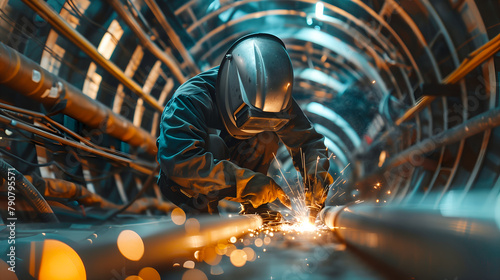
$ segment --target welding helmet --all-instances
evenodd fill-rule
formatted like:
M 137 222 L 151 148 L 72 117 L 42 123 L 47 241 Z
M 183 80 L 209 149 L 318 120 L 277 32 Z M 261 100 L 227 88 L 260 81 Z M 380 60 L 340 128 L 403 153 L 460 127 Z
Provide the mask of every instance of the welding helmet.
M 226 128 L 233 138 L 244 139 L 264 131 L 279 131 L 290 119 L 289 110 L 292 104 L 293 68 L 284 44 L 278 37 L 269 34 L 257 33 L 242 37 L 231 46 L 225 55 L 221 63 L 218 74 L 216 88 L 216 101 Z

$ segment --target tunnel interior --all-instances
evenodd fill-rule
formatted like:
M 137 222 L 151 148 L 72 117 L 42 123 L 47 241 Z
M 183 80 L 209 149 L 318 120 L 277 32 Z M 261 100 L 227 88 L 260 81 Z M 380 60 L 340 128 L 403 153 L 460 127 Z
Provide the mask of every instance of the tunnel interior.
M 2 163 L 1 215 L 2 219 L 2 266 L 8 266 L 10 207 L 15 205 L 19 265 L 29 267 L 37 242 L 47 242 L 46 232 L 63 247 L 70 246 L 84 259 L 84 270 L 99 263 L 86 260 L 110 244 L 106 243 L 92 251 L 76 241 L 82 236 L 96 234 L 108 225 L 126 225 L 143 221 L 173 223 L 175 206 L 163 197 L 157 183 L 156 141 L 162 111 L 178 87 L 194 75 L 219 65 L 227 49 L 241 36 L 258 32 L 270 33 L 283 40 L 292 62 L 294 73 L 293 96 L 317 131 L 324 136 L 330 159 L 330 173 L 335 180 L 329 191 L 324 219 L 329 227 L 309 235 L 301 231 L 277 232 L 273 258 L 283 258 L 265 266 L 274 268 L 258 274 L 246 265 L 232 274 L 208 261 L 198 270 L 190 270 L 176 258 L 216 247 L 190 245 L 176 249 L 185 253 L 165 258 L 175 265 L 154 266 L 163 275 L 180 279 L 202 279 L 227 276 L 260 279 L 274 275 L 275 279 L 321 279 L 335 276 L 345 279 L 428 278 L 491 279 L 500 272 L 493 262 L 500 259 L 500 163 L 499 96 L 500 2 L 495 0 L 296 0 L 292 1 L 230 0 L 102 0 L 0 0 L 0 159 Z M 300 187 L 300 177 L 285 146 L 281 145 L 268 175 L 289 192 Z M 299 274 L 285 273 L 288 253 L 299 257 L 302 247 L 329 255 L 316 260 L 315 269 L 299 268 Z M 59 227 L 40 214 L 38 202 L 44 199 L 61 223 Z M 220 206 L 222 217 L 237 216 L 239 205 L 225 200 Z M 31 185 L 43 198 L 18 190 L 12 194 L 9 187 L 14 180 L 17 185 Z M 245 235 L 257 253 L 255 240 L 270 236 L 263 228 Z M 142 236 L 147 248 L 161 239 L 155 230 Z M 42 269 L 19 274 L 18 279 L 42 279 Z M 94 279 L 125 279 L 120 270 L 113 266 L 119 277 L 108 271 Z M 199 218 L 203 230 L 212 231 L 212 218 Z M 346 273 L 326 269 L 328 262 L 336 262 L 336 267 L 346 267 Z M 138 274 L 138 266 L 127 264 L 126 275 Z M 72 241 L 62 235 L 71 228 Z M 175 230 L 168 228 L 166 232 L 177 237 Z M 458 255 L 457 260 L 443 260 Z

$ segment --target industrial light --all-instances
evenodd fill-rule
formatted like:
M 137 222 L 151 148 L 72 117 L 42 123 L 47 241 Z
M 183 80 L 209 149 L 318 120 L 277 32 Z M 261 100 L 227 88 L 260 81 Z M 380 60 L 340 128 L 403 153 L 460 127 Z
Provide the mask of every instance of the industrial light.
M 324 5 L 322 2 L 317 2 L 316 5 L 315 9 L 315 13 L 317 18 L 321 18 L 323 17 Z

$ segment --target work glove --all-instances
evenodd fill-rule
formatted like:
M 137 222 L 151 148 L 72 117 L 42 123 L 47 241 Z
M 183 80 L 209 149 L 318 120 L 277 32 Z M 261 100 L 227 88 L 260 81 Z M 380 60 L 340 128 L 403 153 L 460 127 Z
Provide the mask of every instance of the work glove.
M 243 203 L 247 202 L 251 203 L 254 208 L 256 208 L 263 204 L 272 202 L 279 199 L 282 204 L 291 210 L 291 203 L 289 198 L 277 183 L 271 178 L 263 174 L 257 174 L 250 179 L 247 183 L 244 188 L 237 190 L 237 196 L 234 200 Z
M 310 214 L 310 219 L 312 223 L 316 217 L 318 212 L 324 207 L 329 188 L 329 186 L 333 183 L 333 179 L 331 175 L 327 172 L 322 172 L 315 175 L 310 173 L 304 183 L 305 189 L 306 206 L 309 208 Z

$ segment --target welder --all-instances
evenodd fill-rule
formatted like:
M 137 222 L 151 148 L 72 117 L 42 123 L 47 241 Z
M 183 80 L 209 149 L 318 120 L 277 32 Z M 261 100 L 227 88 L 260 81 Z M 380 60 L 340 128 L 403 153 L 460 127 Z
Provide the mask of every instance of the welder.
M 323 136 L 317 133 L 292 96 L 293 80 L 293 68 L 284 43 L 277 37 L 271 34 L 255 33 L 240 38 L 227 51 L 220 65 L 197 75 L 180 86 L 166 105 L 160 121 L 160 135 L 157 141 L 159 162 L 161 167 L 159 184 L 164 195 L 188 213 L 218 213 L 217 204 L 222 198 L 242 203 L 242 213 L 264 213 L 269 211 L 269 203 L 279 199 L 285 206 L 290 207 L 290 200 L 282 189 L 267 173 L 281 140 L 291 154 L 295 166 L 304 177 L 307 202 L 313 218 L 324 204 L 327 186 L 332 183 L 332 178 L 328 173 L 329 164 Z

